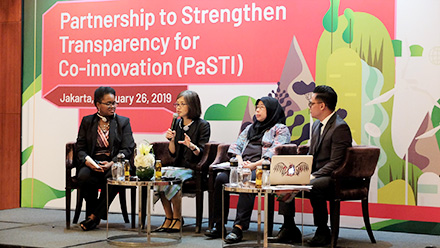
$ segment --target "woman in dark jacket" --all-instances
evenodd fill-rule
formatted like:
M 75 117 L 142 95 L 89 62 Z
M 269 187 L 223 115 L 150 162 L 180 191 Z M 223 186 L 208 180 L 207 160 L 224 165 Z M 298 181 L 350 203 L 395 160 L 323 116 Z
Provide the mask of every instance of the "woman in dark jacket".
M 83 117 L 79 130 L 77 140 L 77 148 L 80 167 L 77 175 L 81 191 L 86 201 L 86 213 L 87 219 L 80 223 L 81 228 L 86 231 L 94 229 L 99 223 L 101 219 L 105 219 L 107 211 L 106 200 L 106 182 L 107 178 L 111 177 L 111 167 L 117 160 L 117 155 L 122 152 L 128 160 L 132 155 L 135 145 L 130 124 L 129 118 L 114 114 L 118 103 L 114 100 L 116 94 L 114 89 L 110 87 L 100 87 L 95 91 L 94 98 L 94 103 L 97 109 L 97 113 Z M 117 194 L 117 189 L 109 186 L 109 205 Z M 98 168 L 86 160 L 87 156 L 98 162 Z M 101 193 L 98 199 L 98 189 L 101 188 Z
M 178 94 L 176 103 L 174 104 L 177 113 L 180 118 L 175 124 L 173 128 L 166 131 L 166 138 L 170 140 L 168 149 L 170 153 L 174 158 L 174 166 L 180 168 L 166 171 L 165 176 L 170 176 L 178 178 L 184 181 L 192 178 L 195 166 L 199 163 L 204 151 L 205 144 L 209 141 L 210 135 L 210 126 L 208 122 L 200 118 L 201 114 L 201 106 L 199 97 L 195 91 L 186 90 Z M 162 225 L 154 231 L 161 232 L 176 232 L 180 231 L 181 225 L 181 193 L 179 184 L 160 189 L 160 198 L 165 211 L 166 217 Z

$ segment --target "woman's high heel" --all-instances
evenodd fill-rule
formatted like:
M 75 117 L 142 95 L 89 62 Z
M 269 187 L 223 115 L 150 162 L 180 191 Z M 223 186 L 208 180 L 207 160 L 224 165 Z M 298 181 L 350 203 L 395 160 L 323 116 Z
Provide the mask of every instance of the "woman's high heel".
M 168 232 L 169 228 L 170 227 L 163 227 L 166 221 L 169 220 L 171 221 L 171 225 L 173 220 L 174 219 L 168 218 L 165 217 L 165 219 L 162 225 L 158 228 L 152 231 L 155 232 Z
M 87 218 L 87 219 L 81 222 L 80 225 L 83 230 L 86 231 L 92 230 L 96 228 L 100 221 L 94 220 L 91 218 Z
M 181 218 L 176 218 L 178 219 L 173 219 L 173 221 L 169 228 L 168 228 L 167 232 L 170 233 L 174 233 L 179 232 L 181 228 L 182 228 L 184 223 L 182 218 L 182 223 L 180 219 Z M 177 222 L 181 222 L 181 224 L 179 228 L 175 227 L 173 226 L 175 226 Z

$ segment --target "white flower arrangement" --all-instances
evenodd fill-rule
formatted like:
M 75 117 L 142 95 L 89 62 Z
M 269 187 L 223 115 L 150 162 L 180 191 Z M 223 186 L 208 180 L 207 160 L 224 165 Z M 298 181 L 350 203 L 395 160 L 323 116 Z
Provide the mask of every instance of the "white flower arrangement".
M 139 145 L 137 149 L 137 153 L 134 160 L 134 163 L 136 167 L 136 174 L 140 180 L 149 181 L 154 175 L 154 171 L 155 157 L 152 149 L 152 145 L 148 142 L 144 142 Z
M 152 145 L 148 143 L 147 144 L 143 143 L 141 144 L 140 144 L 137 150 L 137 153 L 135 157 L 134 163 L 136 167 L 153 167 L 155 162 L 155 158 L 153 153 L 152 150 Z

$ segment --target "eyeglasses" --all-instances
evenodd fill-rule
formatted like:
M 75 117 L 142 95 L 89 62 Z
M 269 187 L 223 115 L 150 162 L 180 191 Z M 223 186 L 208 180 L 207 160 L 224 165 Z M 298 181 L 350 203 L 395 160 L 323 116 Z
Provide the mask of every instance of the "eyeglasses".
M 267 108 L 263 105 L 258 105 L 255 107 L 257 111 L 257 109 L 263 109 Z
M 175 103 L 172 105 L 176 108 L 179 107 L 183 107 L 189 104 L 183 103 Z
M 112 106 L 117 107 L 118 103 L 119 102 L 107 102 L 105 103 L 101 102 L 101 104 L 105 105 L 109 108 Z
M 319 104 L 324 102 L 313 102 L 309 101 L 308 106 L 310 108 L 315 104 Z

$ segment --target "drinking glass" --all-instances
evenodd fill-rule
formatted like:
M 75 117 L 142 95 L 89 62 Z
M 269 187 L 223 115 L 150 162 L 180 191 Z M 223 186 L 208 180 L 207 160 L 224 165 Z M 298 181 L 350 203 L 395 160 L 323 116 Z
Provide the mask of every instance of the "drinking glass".
M 246 187 L 248 187 L 250 185 L 251 175 L 251 170 L 248 168 L 242 168 L 241 173 L 241 186 Z

